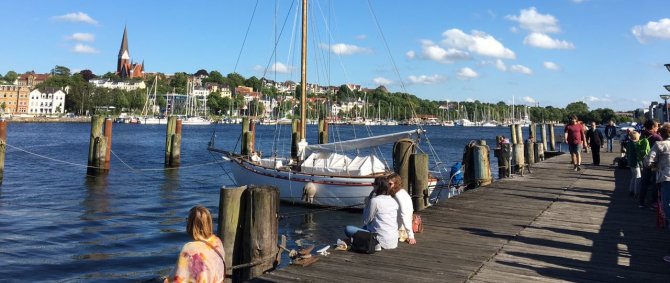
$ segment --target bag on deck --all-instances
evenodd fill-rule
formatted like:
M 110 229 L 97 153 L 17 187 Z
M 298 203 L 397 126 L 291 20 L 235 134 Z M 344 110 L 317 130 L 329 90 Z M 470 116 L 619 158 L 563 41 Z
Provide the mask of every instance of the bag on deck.
M 362 253 L 371 254 L 375 253 L 375 248 L 378 243 L 378 241 L 375 234 L 367 231 L 358 231 L 353 235 L 352 240 L 352 245 L 351 250 L 357 252 Z
M 412 228 L 414 233 L 421 233 L 423 230 L 423 226 L 421 216 L 417 214 L 413 214 L 412 217 Z

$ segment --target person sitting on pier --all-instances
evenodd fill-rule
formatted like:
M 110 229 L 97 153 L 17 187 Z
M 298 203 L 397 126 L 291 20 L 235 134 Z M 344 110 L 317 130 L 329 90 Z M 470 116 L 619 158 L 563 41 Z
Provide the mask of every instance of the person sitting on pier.
M 225 275 L 224 251 L 222 242 L 212 231 L 212 218 L 208 209 L 199 205 L 192 208 L 189 213 L 186 229 L 188 233 L 194 241 L 189 242 L 184 245 L 179 255 L 178 261 L 172 276 L 166 278 L 164 282 L 223 282 Z
M 390 193 L 398 203 L 399 207 L 398 212 L 399 242 L 407 242 L 411 245 L 417 244 L 415 239 L 412 227 L 413 207 L 412 199 L 408 193 L 402 186 L 402 178 L 396 173 L 389 175 L 387 179 L 391 188 Z
M 375 250 L 388 249 L 392 249 L 397 248 L 398 242 L 398 226 L 397 217 L 399 206 L 395 199 L 390 194 L 390 187 L 389 183 L 385 177 L 377 177 L 374 181 L 374 187 L 372 196 L 366 204 L 363 214 L 363 228 L 349 225 L 345 228 L 345 235 L 350 238 L 357 232 L 363 230 L 377 234 L 377 239 L 379 243 Z

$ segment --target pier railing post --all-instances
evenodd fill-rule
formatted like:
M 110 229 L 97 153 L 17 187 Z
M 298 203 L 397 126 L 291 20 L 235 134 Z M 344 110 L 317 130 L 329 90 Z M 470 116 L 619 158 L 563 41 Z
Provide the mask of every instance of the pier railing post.
M 415 154 L 411 154 L 410 159 L 410 165 L 409 178 L 411 185 L 411 191 L 409 192 L 413 202 L 414 211 L 422 211 L 427 205 L 428 197 L 428 155 L 423 153 L 417 153 Z
M 0 183 L 1 185 L 4 177 L 5 153 L 6 151 L 7 129 L 8 123 L 5 119 L 0 119 Z

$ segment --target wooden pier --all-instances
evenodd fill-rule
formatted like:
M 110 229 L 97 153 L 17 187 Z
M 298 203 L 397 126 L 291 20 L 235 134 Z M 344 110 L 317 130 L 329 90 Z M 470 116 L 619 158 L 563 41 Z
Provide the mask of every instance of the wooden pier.
M 663 261 L 662 257 L 670 254 L 670 232 L 655 227 L 655 212 L 637 207 L 637 202 L 627 194 L 628 169 L 616 169 L 608 164 L 619 154 L 601 153 L 602 166 L 596 167 L 587 165 L 591 162 L 590 154 L 583 154 L 584 160 L 581 172 L 573 172 L 567 154 L 548 159 L 533 166 L 533 174 L 502 180 L 440 203 L 421 212 L 425 228 L 424 233 L 417 234 L 417 245 L 411 246 L 402 242 L 396 250 L 386 250 L 370 255 L 330 250 L 331 254 L 308 267 L 292 266 L 255 278 L 252 282 L 556 282 L 561 281 L 584 282 L 670 282 L 670 264 Z M 343 236 L 333 234 L 333 243 Z

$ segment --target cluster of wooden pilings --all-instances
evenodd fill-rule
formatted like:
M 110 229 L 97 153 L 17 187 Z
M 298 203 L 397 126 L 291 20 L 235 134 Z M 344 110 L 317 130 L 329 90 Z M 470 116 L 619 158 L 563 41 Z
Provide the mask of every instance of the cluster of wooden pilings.
M 556 151 L 554 129 L 554 124 L 541 124 L 540 130 L 541 142 L 537 142 L 537 134 L 538 126 L 535 122 L 528 126 L 528 140 L 523 138 L 522 126 L 518 124 L 510 125 L 510 136 L 509 143 L 502 143 L 502 137 L 497 137 L 498 145 L 495 154 L 498 159 L 499 175 L 500 179 L 509 177 L 514 173 L 523 175 L 525 169 L 530 173 L 532 164 L 544 160 L 547 147 L 551 151 Z M 547 128 L 549 132 L 549 139 L 547 139 Z
M 410 139 L 401 139 L 394 144 L 393 151 L 393 163 L 394 171 L 399 174 L 402 180 L 408 180 L 402 183 L 402 188 L 408 191 L 412 199 L 414 210 L 418 211 L 422 210 L 429 205 L 428 178 L 429 180 L 428 164 L 429 158 L 427 154 L 416 152 L 417 146 L 414 140 Z

